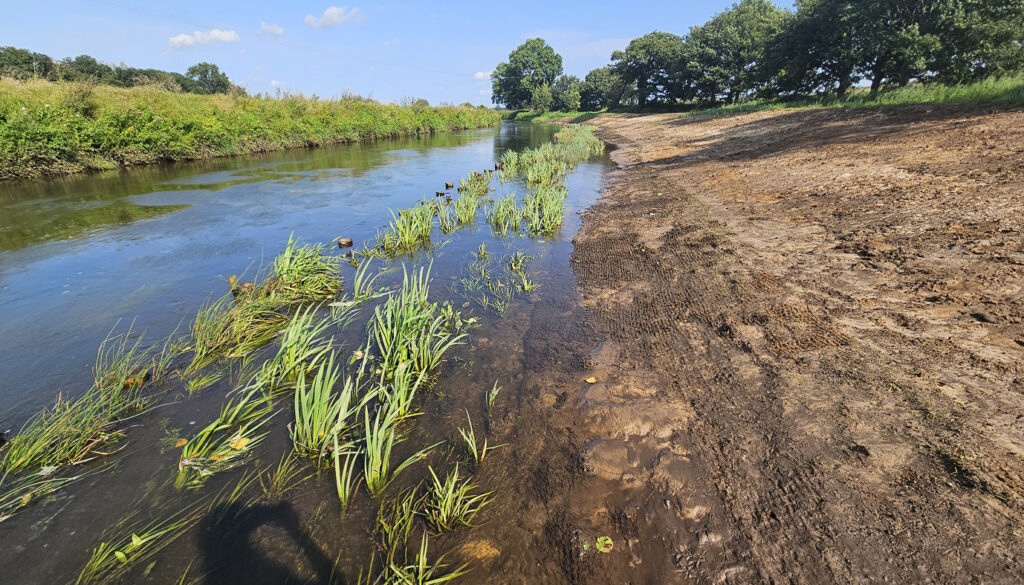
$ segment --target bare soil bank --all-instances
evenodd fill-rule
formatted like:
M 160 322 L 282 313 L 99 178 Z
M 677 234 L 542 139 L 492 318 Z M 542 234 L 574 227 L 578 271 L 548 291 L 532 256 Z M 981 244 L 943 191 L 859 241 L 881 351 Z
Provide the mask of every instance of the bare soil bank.
M 622 167 L 612 174 L 602 199 L 587 212 L 572 258 L 590 316 L 604 342 L 582 365 L 597 380 L 569 396 L 582 427 L 575 431 L 585 469 L 592 473 L 577 518 L 590 506 L 597 524 L 613 532 L 617 549 L 595 563 L 579 549 L 578 534 L 558 533 L 550 542 L 568 549 L 562 563 L 569 581 L 584 583 L 1020 583 L 1024 578 L 1024 174 L 1024 113 L 931 105 L 893 109 L 814 109 L 756 113 L 716 119 L 684 119 L 677 115 L 603 116 L 593 121 L 603 137 L 620 147 L 612 155 Z

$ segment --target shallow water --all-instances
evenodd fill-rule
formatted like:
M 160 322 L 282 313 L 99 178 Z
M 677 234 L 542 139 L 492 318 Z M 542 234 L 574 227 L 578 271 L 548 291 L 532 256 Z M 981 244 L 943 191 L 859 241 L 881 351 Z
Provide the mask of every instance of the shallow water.
M 0 344 L 3 354 L 0 429 L 11 432 L 60 393 L 75 396 L 89 387 L 96 348 L 113 327 L 122 332 L 134 318 L 134 329 L 155 340 L 187 325 L 205 299 L 225 293 L 228 274 L 252 274 L 281 250 L 292 233 L 304 242 L 327 242 L 340 235 L 370 241 L 393 209 L 410 206 L 472 171 L 490 168 L 506 149 L 520 149 L 550 141 L 555 127 L 507 123 L 495 129 L 150 168 L 0 186 Z M 417 264 L 432 262 L 431 298 L 456 301 L 482 320 L 467 344 L 450 353 L 431 394 L 420 400 L 421 415 L 400 449 L 402 457 L 425 444 L 455 439 L 468 411 L 480 433 L 486 417 L 483 395 L 496 380 L 502 387 L 491 424 L 491 444 L 506 442 L 474 474 L 484 489 L 496 492 L 483 527 L 437 538 L 431 550 L 455 550 L 450 562 L 483 560 L 490 571 L 544 580 L 548 571 L 538 551 L 526 555 L 532 532 L 523 515 L 544 526 L 543 511 L 532 501 L 547 498 L 533 476 L 548 465 L 536 457 L 561 439 L 562 431 L 530 414 L 551 405 L 538 403 L 545 387 L 574 374 L 585 334 L 578 310 L 570 257 L 579 211 L 595 200 L 609 160 L 602 158 L 582 164 L 567 180 L 569 195 L 562 232 L 551 238 L 495 237 L 478 211 L 477 224 L 444 237 L 435 230 L 434 248 L 416 259 Z M 72 583 L 93 547 L 114 535 L 128 513 L 157 519 L 238 480 L 244 469 L 217 475 L 203 490 L 179 492 L 168 486 L 178 456 L 165 439 L 191 435 L 214 417 L 232 381 L 225 380 L 189 399 L 173 387 L 158 407 L 133 420 L 112 468 L 79 482 L 0 524 L 0 575 L 19 575 L 18 583 Z M 183 575 L 209 583 L 353 582 L 371 553 L 370 534 L 377 506 L 362 490 L 347 516 L 340 517 L 331 476 L 312 477 L 282 500 L 247 511 L 244 521 L 216 525 L 210 512 L 199 527 L 139 568 L 125 582 L 174 583 Z M 536 258 L 529 266 L 539 290 L 516 299 L 504 318 L 481 308 L 453 287 L 470 255 L 482 242 L 495 257 L 520 250 Z M 287 430 L 290 400 L 284 400 L 259 459 L 271 464 L 290 448 Z M 350 350 L 360 343 L 368 316 L 366 310 L 336 338 Z M 446 470 L 453 459 L 448 442 L 431 454 L 430 464 Z M 402 475 L 392 490 L 415 484 L 427 474 L 424 464 Z M 510 184 L 499 190 L 524 193 L 523 185 Z M 486 582 L 479 570 L 469 581 Z

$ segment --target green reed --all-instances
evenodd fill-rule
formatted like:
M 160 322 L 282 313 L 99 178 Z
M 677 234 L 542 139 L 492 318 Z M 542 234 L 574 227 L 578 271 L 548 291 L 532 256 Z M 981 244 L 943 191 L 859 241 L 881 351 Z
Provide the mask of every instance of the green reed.
M 460 482 L 458 464 L 442 481 L 431 467 L 428 468 L 431 476 L 424 501 L 422 513 L 428 524 L 438 532 L 448 532 L 460 526 L 472 526 L 473 520 L 479 511 L 489 503 L 490 493 L 471 494 L 477 487 L 470 479 Z

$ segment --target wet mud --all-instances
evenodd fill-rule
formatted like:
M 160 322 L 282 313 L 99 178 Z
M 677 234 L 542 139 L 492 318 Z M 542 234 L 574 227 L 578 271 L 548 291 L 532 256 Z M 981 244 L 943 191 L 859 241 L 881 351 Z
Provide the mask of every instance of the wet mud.
M 566 402 L 581 420 L 576 430 L 589 485 L 605 487 L 599 508 L 632 555 L 605 555 L 612 566 L 567 575 L 578 583 L 1019 583 L 1024 575 L 1024 280 L 1024 147 L 1024 112 L 929 106 L 887 109 L 777 111 L 708 119 L 668 115 L 599 117 L 599 135 L 618 146 L 612 157 L 619 164 L 574 241 L 573 263 L 594 335 L 603 340 L 589 356 L 586 386 Z

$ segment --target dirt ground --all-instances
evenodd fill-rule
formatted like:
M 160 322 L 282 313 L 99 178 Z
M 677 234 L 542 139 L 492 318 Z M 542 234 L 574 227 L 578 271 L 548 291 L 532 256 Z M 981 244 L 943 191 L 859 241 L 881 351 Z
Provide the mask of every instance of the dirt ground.
M 568 581 L 583 583 L 1024 583 L 1024 117 L 1024 112 L 943 106 L 917 106 L 897 109 L 805 109 L 700 119 L 675 115 L 603 116 L 593 121 L 602 137 L 617 145 L 615 170 L 600 202 L 587 211 L 572 259 L 600 344 L 583 365 L 588 379 L 569 400 L 583 426 L 575 431 L 587 473 L 585 506 L 603 501 L 601 527 L 615 536 L 617 549 L 595 569 L 567 569 Z M 579 537 L 558 532 L 552 544 Z

